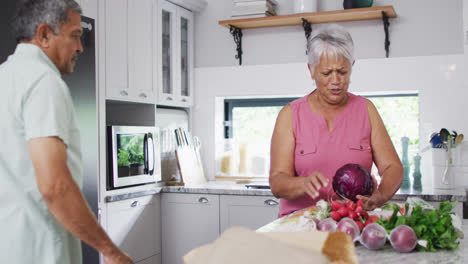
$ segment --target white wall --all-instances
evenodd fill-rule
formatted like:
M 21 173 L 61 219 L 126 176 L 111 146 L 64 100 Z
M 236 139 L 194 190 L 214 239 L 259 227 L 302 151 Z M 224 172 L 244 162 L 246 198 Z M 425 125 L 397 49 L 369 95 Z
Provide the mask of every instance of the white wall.
M 357 60 L 353 69 L 349 91 L 357 93 L 418 91 L 420 100 L 420 138 L 422 142 L 428 139 L 431 133 L 443 127 L 468 134 L 468 122 L 466 100 L 468 96 L 468 84 L 465 83 L 464 55 L 448 55 L 446 56 L 435 56 L 383 59 L 367 59 Z M 222 107 L 216 110 L 215 97 L 304 95 L 314 89 L 312 82 L 307 74 L 306 63 L 294 63 L 289 64 L 264 65 L 235 67 L 211 67 L 197 68 L 195 72 L 197 92 L 193 114 L 194 118 L 193 133 L 201 138 L 203 144 L 202 153 L 206 174 L 210 179 L 214 179 L 215 171 L 215 148 L 222 143 Z M 423 186 L 432 186 L 430 167 L 425 166 L 430 159 L 426 152 L 423 157 Z
M 463 30 L 462 9 L 463 4 L 462 0 L 451 0 L 447 1 L 433 0 L 374 0 L 374 6 L 393 5 L 398 17 L 390 20 L 390 57 L 424 56 L 463 53 L 462 30 Z M 236 66 L 239 62 L 234 58 L 236 46 L 228 29 L 219 25 L 217 21 L 230 19 L 232 6 L 232 0 L 208 0 L 208 5 L 195 17 L 195 67 Z M 256 65 L 301 62 L 305 61 L 305 48 L 306 42 L 302 26 L 290 26 L 286 27 L 263 28 L 243 30 L 243 65 Z M 352 35 L 356 45 L 356 59 L 385 58 L 383 24 L 381 20 L 371 20 L 339 23 L 348 29 Z M 341 0 L 319 0 L 321 10 L 332 10 L 343 9 Z M 293 0 L 278 0 L 278 14 L 292 14 Z M 312 25 L 313 31 L 318 25 Z
M 468 53 L 464 55 L 463 32 L 468 29 L 467 0 L 436 1 L 432 0 L 394 0 L 382 1 L 376 0 L 373 5 L 393 5 L 399 17 L 391 20 L 390 30 L 391 50 L 389 59 L 384 58 L 383 41 L 384 41 L 382 21 L 367 21 L 340 23 L 351 32 L 356 44 L 356 61 L 351 79 L 350 92 L 361 93 L 418 91 L 420 100 L 420 139 L 423 143 L 431 133 L 443 127 L 468 134 L 468 117 L 465 113 L 468 109 L 464 99 L 468 97 L 468 79 L 464 65 L 468 62 Z M 229 19 L 231 10 L 232 0 L 208 0 L 208 6 L 196 16 L 196 34 L 195 105 L 193 109 L 193 133 L 200 136 L 203 143 L 202 153 L 206 174 L 210 179 L 214 179 L 215 171 L 215 147 L 222 143 L 222 125 L 223 113 L 221 97 L 305 95 L 313 89 L 313 84 L 308 75 L 303 52 L 305 40 L 301 26 L 245 30 L 243 39 L 244 57 L 244 66 L 238 66 L 234 56 L 234 43 L 227 29 L 218 25 L 218 20 Z M 423 157 L 423 186 L 432 186 L 432 176 L 430 162 L 430 156 L 427 152 Z M 281 14 L 291 13 L 292 1 L 278 0 Z M 328 9 L 341 6 L 342 0 L 327 1 Z M 318 0 L 322 5 L 326 2 Z

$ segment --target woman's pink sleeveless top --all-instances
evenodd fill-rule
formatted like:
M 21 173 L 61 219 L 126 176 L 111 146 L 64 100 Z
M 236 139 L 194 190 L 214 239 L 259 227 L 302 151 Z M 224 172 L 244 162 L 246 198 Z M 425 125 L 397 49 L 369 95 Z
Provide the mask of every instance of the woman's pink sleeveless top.
M 335 117 L 331 133 L 328 130 L 326 122 L 323 116 L 313 112 L 310 108 L 307 101 L 308 95 L 290 103 L 292 112 L 295 141 L 294 163 L 296 176 L 305 177 L 311 174 L 315 171 L 320 171 L 324 176 L 330 180 L 328 186 L 321 189 L 319 197 L 314 199 L 306 195 L 293 200 L 280 199 L 279 217 L 283 216 L 292 212 L 315 204 L 318 200 L 322 199 L 326 200 L 338 198 L 334 192 L 332 186 L 332 181 L 336 171 L 342 166 L 348 163 L 354 163 L 359 164 L 370 171 L 373 163 L 370 140 L 371 130 L 370 123 L 368 115 L 366 98 L 348 93 L 349 98 L 345 109 Z

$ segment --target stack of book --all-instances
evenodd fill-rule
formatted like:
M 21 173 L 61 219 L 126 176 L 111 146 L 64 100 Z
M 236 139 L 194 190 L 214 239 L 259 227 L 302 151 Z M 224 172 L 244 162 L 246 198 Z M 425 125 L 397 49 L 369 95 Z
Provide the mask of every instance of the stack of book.
M 261 17 L 272 16 L 276 15 L 276 10 L 277 2 L 274 0 L 234 0 L 232 12 L 232 19 L 248 18 Z

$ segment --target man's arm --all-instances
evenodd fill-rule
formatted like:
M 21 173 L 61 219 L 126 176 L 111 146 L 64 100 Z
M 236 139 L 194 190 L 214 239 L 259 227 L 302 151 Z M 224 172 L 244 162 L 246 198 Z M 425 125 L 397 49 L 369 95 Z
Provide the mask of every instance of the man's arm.
M 67 165 L 67 160 L 66 145 L 57 137 L 45 137 L 41 138 L 34 138 L 28 141 L 30 155 L 34 166 L 38 187 L 50 211 L 61 225 L 67 230 L 78 238 L 94 248 L 103 254 L 106 263 L 133 263 L 132 260 L 115 245 L 100 226 L 86 202 L 79 187 L 73 179 Z

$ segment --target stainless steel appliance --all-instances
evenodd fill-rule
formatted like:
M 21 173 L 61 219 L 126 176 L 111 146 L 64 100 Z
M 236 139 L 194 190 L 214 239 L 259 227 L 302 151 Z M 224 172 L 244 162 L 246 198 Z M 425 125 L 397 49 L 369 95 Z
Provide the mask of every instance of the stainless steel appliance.
M 95 26 L 94 19 L 87 17 L 81 16 L 83 32 L 82 39 L 82 43 L 84 51 L 79 57 L 73 73 L 62 76 L 64 80 L 68 85 L 75 109 L 80 131 L 83 169 L 83 192 L 87 201 L 95 215 L 98 216 L 98 175 L 99 171 L 98 154 L 99 149 L 98 144 L 98 124 L 97 101 L 95 55 Z M 98 264 L 99 260 L 98 252 L 86 244 L 82 242 L 83 254 L 83 263 Z
M 108 126 L 107 130 L 108 146 L 108 169 L 109 167 L 108 189 L 113 189 L 142 184 L 153 183 L 161 180 L 161 167 L 159 129 L 156 127 L 132 126 Z

